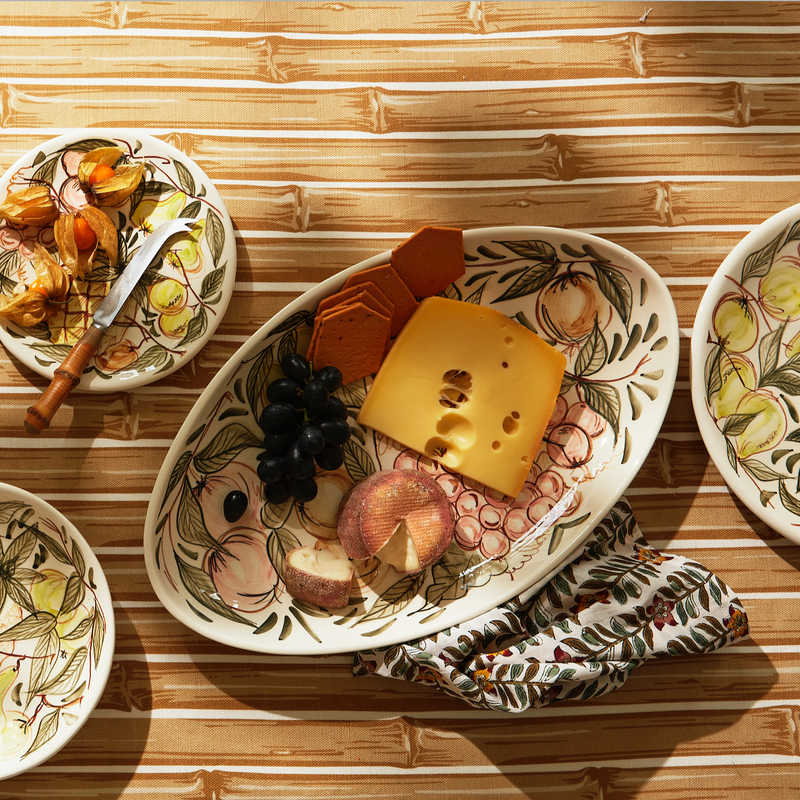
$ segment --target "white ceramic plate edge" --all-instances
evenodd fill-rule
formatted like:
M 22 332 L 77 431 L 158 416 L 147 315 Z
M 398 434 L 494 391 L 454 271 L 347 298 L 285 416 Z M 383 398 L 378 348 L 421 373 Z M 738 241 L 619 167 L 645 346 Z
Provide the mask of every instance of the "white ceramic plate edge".
M 0 762 L 0 781 L 19 775 L 41 765 L 65 747 L 89 719 L 103 695 L 110 676 L 116 645 L 113 602 L 104 572 L 96 556 L 86 540 L 73 524 L 60 512 L 47 502 L 28 492 L 10 484 L 0 483 L 0 499 L 14 499 L 32 507 L 38 516 L 47 516 L 64 528 L 72 538 L 80 543 L 83 555 L 94 562 L 96 591 L 101 598 L 106 621 L 106 630 L 101 658 L 93 675 L 94 685 L 89 696 L 82 699 L 79 712 L 79 718 L 69 730 L 69 735 L 65 738 L 55 737 L 45 744 L 28 760 L 16 762 L 18 769 L 4 773 L 3 768 L 15 762 Z
M 5 182 L 6 176 L 11 175 L 23 166 L 28 166 L 33 150 L 42 148 L 55 149 L 81 139 L 136 140 L 153 143 L 164 148 L 170 159 L 178 155 L 192 163 L 206 178 L 222 213 L 220 219 L 225 230 L 226 240 L 231 243 L 231 255 L 221 289 L 221 297 L 215 308 L 219 311 L 216 324 L 208 326 L 207 330 L 191 344 L 195 353 L 185 360 L 176 361 L 172 367 L 151 377 L 143 373 L 126 380 L 116 379 L 110 381 L 106 379 L 92 380 L 84 378 L 73 391 L 85 393 L 105 393 L 130 390 L 158 381 L 184 366 L 197 356 L 213 335 L 224 317 L 231 298 L 235 281 L 237 263 L 236 240 L 230 215 L 212 180 L 190 156 L 169 143 L 144 132 L 133 129 L 98 128 L 94 129 L 77 129 L 44 141 L 18 158 L 0 177 L 0 181 Z M 47 379 L 52 379 L 58 363 L 42 366 L 24 345 L 15 347 L 15 340 L 0 324 L 0 341 L 8 353 L 32 371 Z
M 788 224 L 800 218 L 800 204 L 796 204 L 777 213 L 746 234 L 722 262 L 709 283 L 696 312 L 690 348 L 690 373 L 691 395 L 694 412 L 700 433 L 710 457 L 723 478 L 728 489 L 757 517 L 778 533 L 796 544 L 800 544 L 800 518 L 797 527 L 783 525 L 779 519 L 770 518 L 768 511 L 749 492 L 739 492 L 736 488 L 742 481 L 730 465 L 724 452 L 715 455 L 720 434 L 710 417 L 705 402 L 705 388 L 703 384 L 703 373 L 706 355 L 703 350 L 707 333 L 712 327 L 712 315 L 717 302 L 721 296 L 720 286 L 724 285 L 733 265 L 739 265 L 748 254 L 758 249 L 760 240 L 767 240 Z

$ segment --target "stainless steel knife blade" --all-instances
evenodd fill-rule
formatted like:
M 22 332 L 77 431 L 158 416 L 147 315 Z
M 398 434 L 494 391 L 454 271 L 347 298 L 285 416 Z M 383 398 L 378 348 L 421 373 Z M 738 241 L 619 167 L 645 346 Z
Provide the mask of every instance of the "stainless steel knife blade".
M 161 225 L 148 235 L 145 242 L 127 265 L 97 309 L 93 317 L 92 325 L 104 332 L 110 326 L 144 273 L 158 254 L 166 241 L 175 234 L 188 231 L 197 220 L 186 218 L 177 218 Z

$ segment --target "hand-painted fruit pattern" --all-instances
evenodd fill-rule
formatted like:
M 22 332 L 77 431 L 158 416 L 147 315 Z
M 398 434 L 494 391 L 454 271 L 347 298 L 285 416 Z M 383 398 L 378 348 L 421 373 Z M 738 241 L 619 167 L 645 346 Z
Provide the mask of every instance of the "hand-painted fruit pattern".
M 79 546 L 55 522 L 35 515 L 35 510 L 21 501 L 0 501 L 0 613 L 0 761 L 22 760 L 32 755 L 56 736 L 60 728 L 77 722 L 80 707 L 94 681 L 107 632 L 107 620 L 96 591 L 92 569 L 87 567 Z
M 205 421 L 188 438 L 174 465 L 163 497 L 155 542 L 155 559 L 166 581 L 204 623 L 222 619 L 249 627 L 255 636 L 278 635 L 279 640 L 309 636 L 318 642 L 353 631 L 356 637 L 372 637 L 402 618 L 414 626 L 437 617 L 448 604 L 559 549 L 562 539 L 586 522 L 599 498 L 585 502 L 596 476 L 626 464 L 631 452 L 633 432 L 641 426 L 650 428 L 645 405 L 656 400 L 664 373 L 662 352 L 677 345 L 661 331 L 658 311 L 648 306 L 646 278 L 631 284 L 627 271 L 587 245 L 584 252 L 543 241 L 503 241 L 467 254 L 467 275 L 444 294 L 469 303 L 492 304 L 535 331 L 568 356 L 567 372 L 541 447 L 520 496 L 510 499 L 456 474 L 354 422 L 371 379 L 352 382 L 335 393 L 347 407 L 352 431 L 342 468 L 319 476 L 319 494 L 311 503 L 274 505 L 263 501 L 256 470 L 263 435 L 258 425 L 269 383 L 283 377 L 279 361 L 287 352 L 303 352 L 310 336 L 315 308 L 299 311 L 262 337 L 263 348 L 239 365 Z M 338 506 L 348 489 L 377 470 L 412 467 L 432 474 L 442 486 L 456 509 L 457 525 L 453 544 L 435 565 L 417 574 L 401 576 L 374 558 L 357 563 L 349 608 L 331 613 L 295 600 L 286 593 L 282 578 L 286 553 L 308 543 L 322 549 L 335 541 Z M 242 516 L 224 515 L 233 491 Z
M 199 219 L 191 232 L 173 238 L 162 264 L 147 270 L 115 323 L 106 334 L 101 349 L 89 369 L 106 378 L 134 368 L 154 375 L 173 370 L 187 355 L 187 346 L 204 336 L 215 317 L 228 264 L 223 257 L 226 236 L 220 211 L 208 200 L 206 187 L 197 182 L 190 167 L 178 160 L 145 151 L 139 142 L 85 139 L 48 153 L 37 152 L 29 166 L 17 171 L 8 192 L 33 184 L 49 186 L 64 211 L 78 211 L 90 201 L 77 182 L 78 164 L 85 153 L 97 147 L 121 146 L 125 151 L 124 160 L 130 164 L 146 163 L 145 180 L 131 198 L 118 208 L 104 208 L 121 233 L 119 265 L 100 263 L 82 280 L 74 281 L 67 306 L 47 323 L 24 329 L 5 323 L 18 339 L 26 337 L 40 364 L 59 364 L 90 324 L 94 312 L 116 278 L 153 229 L 163 223 L 181 216 Z M 44 243 L 53 253 L 57 252 L 51 226 L 42 229 L 1 222 L 0 227 L 0 292 L 10 295 L 18 280 L 30 280 L 34 242 Z
M 736 474 L 752 482 L 764 508 L 780 507 L 800 517 L 800 501 L 797 497 L 800 480 L 800 437 L 798 403 L 800 392 L 800 310 L 800 259 L 798 252 L 800 225 L 799 221 L 787 226 L 766 245 L 745 257 L 740 274 L 729 276 L 730 290 L 721 296 L 714 307 L 707 342 L 711 346 L 704 365 L 704 383 L 706 406 L 725 442 L 728 462 Z

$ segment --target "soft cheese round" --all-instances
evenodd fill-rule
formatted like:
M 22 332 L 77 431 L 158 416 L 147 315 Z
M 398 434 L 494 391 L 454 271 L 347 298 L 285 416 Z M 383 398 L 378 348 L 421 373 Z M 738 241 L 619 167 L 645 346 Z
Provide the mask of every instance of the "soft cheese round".
M 441 486 L 430 476 L 418 470 L 389 469 L 375 473 L 356 485 L 342 500 L 337 527 L 339 539 L 347 555 L 354 559 L 366 559 L 374 556 L 391 565 L 399 572 L 408 573 L 419 571 L 439 559 L 453 539 L 455 516 L 452 506 Z

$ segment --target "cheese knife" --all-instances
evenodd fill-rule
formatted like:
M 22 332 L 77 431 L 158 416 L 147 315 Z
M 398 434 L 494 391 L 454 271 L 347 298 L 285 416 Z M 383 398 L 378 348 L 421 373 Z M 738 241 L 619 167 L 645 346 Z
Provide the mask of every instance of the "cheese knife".
M 126 266 L 98 307 L 92 319 L 92 324 L 75 344 L 55 373 L 51 383 L 36 403 L 28 408 L 24 423 L 25 431 L 36 436 L 48 427 L 53 416 L 70 392 L 79 384 L 81 376 L 91 358 L 96 355 L 103 337 L 144 273 L 154 260 L 167 240 L 177 233 L 189 231 L 196 220 L 187 218 L 178 218 L 163 224 L 148 235 L 144 244 Z

